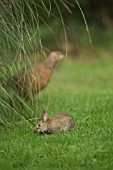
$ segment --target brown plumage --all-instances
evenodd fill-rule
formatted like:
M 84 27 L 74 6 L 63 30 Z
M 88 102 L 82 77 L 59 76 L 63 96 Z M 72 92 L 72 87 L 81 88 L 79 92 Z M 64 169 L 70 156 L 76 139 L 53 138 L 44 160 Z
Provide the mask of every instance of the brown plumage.
M 26 68 L 27 69 L 23 69 L 16 74 L 12 77 L 13 82 L 16 86 L 17 92 L 18 90 L 19 95 L 27 99 L 32 98 L 39 92 L 46 87 L 49 81 L 50 81 L 51 75 L 56 64 L 63 56 L 61 53 L 56 51 L 57 52 L 54 52 L 50 53 L 49 57 L 42 63 L 38 64 L 35 64 Z

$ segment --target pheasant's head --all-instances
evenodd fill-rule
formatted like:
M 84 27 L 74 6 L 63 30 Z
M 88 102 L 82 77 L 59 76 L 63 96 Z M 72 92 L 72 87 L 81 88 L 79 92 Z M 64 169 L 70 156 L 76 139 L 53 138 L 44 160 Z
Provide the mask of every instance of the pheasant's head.
M 49 56 L 49 59 L 54 60 L 52 61 L 57 61 L 63 58 L 63 57 L 62 53 L 58 51 L 53 51 L 55 52 L 51 52 Z
M 45 62 L 44 65 L 48 68 L 53 69 L 58 61 L 62 59 L 63 57 L 62 53 L 57 51 L 53 51 L 55 52 L 51 52 L 49 56 Z

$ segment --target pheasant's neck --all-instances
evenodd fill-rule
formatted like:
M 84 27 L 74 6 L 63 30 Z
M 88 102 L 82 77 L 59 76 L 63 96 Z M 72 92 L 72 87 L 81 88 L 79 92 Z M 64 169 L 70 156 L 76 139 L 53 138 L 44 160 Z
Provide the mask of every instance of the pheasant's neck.
M 48 58 L 44 63 L 44 64 L 47 68 L 52 69 L 55 67 L 56 63 L 57 62 Z

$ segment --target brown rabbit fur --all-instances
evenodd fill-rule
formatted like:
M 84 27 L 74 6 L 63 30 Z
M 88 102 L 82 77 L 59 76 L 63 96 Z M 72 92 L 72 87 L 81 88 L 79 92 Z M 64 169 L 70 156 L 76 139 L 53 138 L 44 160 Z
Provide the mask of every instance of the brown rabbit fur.
M 34 131 L 38 133 L 42 132 L 47 133 L 52 133 L 64 131 L 67 131 L 73 128 L 74 128 L 75 124 L 74 120 L 71 116 L 64 112 L 60 112 L 54 115 L 49 118 L 48 119 L 48 114 L 45 110 L 44 112 L 42 112 L 40 121 L 35 125 L 34 130 Z

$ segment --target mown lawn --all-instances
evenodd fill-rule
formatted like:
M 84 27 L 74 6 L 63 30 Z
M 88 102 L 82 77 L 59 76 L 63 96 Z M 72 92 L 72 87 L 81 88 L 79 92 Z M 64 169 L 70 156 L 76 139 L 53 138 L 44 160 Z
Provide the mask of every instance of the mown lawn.
M 81 60 L 65 60 L 61 65 L 61 67 L 56 70 L 52 78 L 50 85 L 40 94 L 39 104 L 39 108 L 38 115 L 42 109 L 48 108 L 48 112 L 52 115 L 53 113 L 61 111 L 65 111 L 72 115 L 76 122 L 76 126 L 71 132 L 54 134 L 50 135 L 37 135 L 31 130 L 27 124 L 21 124 L 12 128 L 8 129 L 1 128 L 0 137 L 0 170 L 8 170 L 19 169 L 40 170 L 47 169 L 49 170 L 54 169 L 69 170 L 73 169 L 74 170 L 109 170 L 113 169 L 113 59 L 109 58 L 99 59 L 98 58 L 86 59 Z M 34 100 L 34 105 L 36 104 Z

